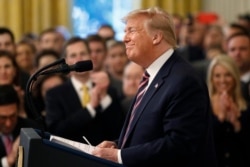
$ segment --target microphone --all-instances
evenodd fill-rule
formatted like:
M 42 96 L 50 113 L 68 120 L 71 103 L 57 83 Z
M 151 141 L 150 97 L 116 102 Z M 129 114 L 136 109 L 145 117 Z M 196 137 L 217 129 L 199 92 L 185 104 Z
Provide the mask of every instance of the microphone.
M 79 72 L 89 71 L 93 69 L 93 65 L 91 60 L 86 60 L 88 61 L 80 61 L 76 63 L 73 65 L 63 64 L 58 68 L 53 69 L 42 72 L 41 75 L 45 75 L 57 73 L 62 73 L 66 74 L 70 72 L 70 71 L 74 71 Z

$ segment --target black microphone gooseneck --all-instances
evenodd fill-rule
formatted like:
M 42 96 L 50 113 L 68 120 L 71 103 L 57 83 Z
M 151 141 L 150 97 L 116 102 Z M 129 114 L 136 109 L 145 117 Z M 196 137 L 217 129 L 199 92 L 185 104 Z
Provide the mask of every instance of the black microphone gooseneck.
M 41 131 L 41 136 L 44 137 L 45 135 L 44 136 L 45 126 L 46 128 L 44 121 L 42 117 L 38 112 L 32 97 L 32 88 L 34 83 L 37 79 L 42 71 L 43 71 L 56 65 L 61 64 L 65 64 L 65 59 L 60 59 L 50 64 L 45 66 L 39 70 L 34 73 L 29 79 L 27 83 L 25 91 L 25 95 L 27 103 L 28 106 L 34 117 L 35 121 L 37 121 Z

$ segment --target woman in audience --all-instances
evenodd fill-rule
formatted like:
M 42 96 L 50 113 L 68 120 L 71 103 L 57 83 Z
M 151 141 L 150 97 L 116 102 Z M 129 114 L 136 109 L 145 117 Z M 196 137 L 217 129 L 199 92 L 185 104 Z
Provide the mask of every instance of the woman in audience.
M 48 90 L 61 84 L 65 81 L 66 81 L 67 77 L 65 75 L 59 74 L 50 74 L 52 75 L 48 75 L 42 76 L 38 79 L 34 90 L 34 94 L 36 106 L 38 111 L 41 115 L 44 118 L 46 114 L 45 108 L 45 104 L 44 102 L 46 93 Z
M 35 46 L 30 42 L 26 41 L 20 41 L 16 46 L 16 55 L 15 59 L 19 68 L 23 70 L 25 72 L 31 75 L 32 75 L 35 70 L 34 59 L 35 61 L 36 50 Z
M 60 58 L 60 54 L 57 52 L 51 49 L 45 49 L 47 50 L 43 50 L 38 53 L 35 59 L 35 66 L 37 69 L 41 69 L 41 68 L 54 62 Z
M 19 96 L 20 100 L 20 110 L 19 115 L 23 117 L 27 117 L 27 114 L 25 110 L 24 94 L 24 90 L 20 87 L 19 69 L 15 60 L 14 56 L 10 52 L 6 51 L 0 51 L 0 85 L 13 84 Z
M 238 70 L 235 64 L 232 59 L 228 56 L 224 55 L 220 55 L 213 58 L 213 59 L 209 66 L 207 80 L 212 109 L 213 114 L 214 136 L 216 151 L 218 162 L 218 167 L 223 167 L 227 166 L 232 167 L 241 167 L 250 166 L 249 161 L 250 157 L 249 150 L 249 135 L 250 131 L 249 129 L 250 125 L 249 118 L 249 113 L 246 102 L 242 96 L 241 92 L 240 81 L 240 75 Z

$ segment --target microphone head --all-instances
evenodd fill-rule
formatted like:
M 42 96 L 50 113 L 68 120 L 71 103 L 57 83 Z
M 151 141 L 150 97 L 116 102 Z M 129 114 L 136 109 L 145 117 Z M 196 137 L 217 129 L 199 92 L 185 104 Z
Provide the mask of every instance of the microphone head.
M 88 61 L 81 61 L 77 62 L 74 66 L 74 71 L 79 72 L 89 71 L 93 69 L 93 64 L 91 60 L 86 60 Z

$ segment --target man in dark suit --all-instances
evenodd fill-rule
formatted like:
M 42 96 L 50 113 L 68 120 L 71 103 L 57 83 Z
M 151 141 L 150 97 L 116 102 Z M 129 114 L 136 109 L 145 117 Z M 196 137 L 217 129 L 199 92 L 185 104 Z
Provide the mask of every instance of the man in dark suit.
M 31 127 L 36 128 L 38 127 L 37 123 L 36 123 L 31 120 L 24 118 L 18 116 L 18 111 L 20 107 L 19 105 L 20 105 L 19 99 L 17 93 L 13 87 L 12 85 L 1 85 L 0 88 L 0 138 L 1 136 L 0 145 L 0 156 L 1 160 L 0 167 L 6 166 L 6 165 L 10 167 L 15 166 L 15 163 L 17 155 L 17 151 L 19 143 L 19 139 L 20 129 L 26 127 Z
M 242 90 L 244 98 L 246 99 L 248 104 L 250 105 L 250 35 L 247 33 L 236 33 L 229 36 L 229 37 L 227 41 L 227 50 L 228 56 L 230 56 L 236 63 L 238 68 L 239 68 L 242 86 Z
M 213 141 L 211 122 L 211 112 L 208 91 L 205 83 L 196 73 L 192 66 L 188 63 L 179 55 L 175 51 L 176 42 L 173 25 L 170 15 L 158 7 L 154 7 L 146 10 L 137 10 L 130 13 L 124 18 L 126 24 L 124 40 L 126 47 L 127 56 L 132 61 L 142 66 L 146 70 L 149 75 L 149 80 L 143 97 L 141 98 L 142 91 L 139 88 L 139 92 L 134 102 L 134 106 L 130 108 L 118 141 L 104 141 L 95 148 L 92 154 L 124 165 L 130 167 L 138 166 L 149 167 L 155 166 L 160 167 L 212 167 L 216 166 L 216 162 Z M 142 85 L 146 82 L 143 80 Z
M 100 142 L 106 138 L 112 140 L 118 137 L 123 123 L 123 115 L 120 103 L 113 89 L 109 87 L 109 81 L 107 73 L 103 71 L 95 72 L 85 71 L 87 72 L 71 72 L 69 80 L 57 87 L 53 88 L 47 92 L 45 99 L 46 123 L 49 131 L 54 134 L 76 141 L 83 142 L 82 136 L 84 136 L 94 145 Z M 72 37 L 65 45 L 64 52 L 64 56 L 67 64 L 72 65 L 79 61 L 90 60 L 90 53 L 87 40 L 77 37 Z M 90 94 L 90 100 L 85 104 L 81 103 L 88 93 Z M 82 86 L 83 85 L 87 86 L 88 92 L 84 93 Z

